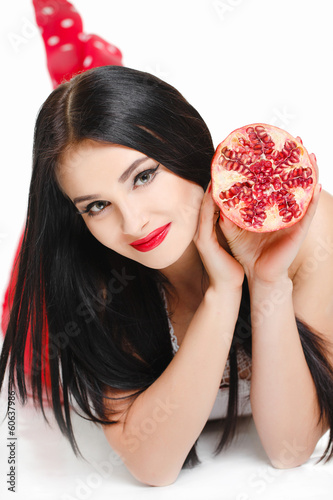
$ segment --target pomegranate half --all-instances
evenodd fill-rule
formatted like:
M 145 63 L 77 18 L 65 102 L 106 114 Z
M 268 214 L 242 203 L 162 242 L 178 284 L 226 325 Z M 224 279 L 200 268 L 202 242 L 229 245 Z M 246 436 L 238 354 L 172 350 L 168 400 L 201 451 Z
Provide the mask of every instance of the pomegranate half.
M 261 123 L 256 123 L 236 129 L 223 141 L 218 146 L 213 157 L 211 166 L 212 188 L 212 196 L 224 215 L 240 227 L 253 232 L 269 232 L 292 226 L 304 216 L 313 194 L 317 179 L 308 154 L 302 143 L 298 141 L 285 131 L 277 127 Z

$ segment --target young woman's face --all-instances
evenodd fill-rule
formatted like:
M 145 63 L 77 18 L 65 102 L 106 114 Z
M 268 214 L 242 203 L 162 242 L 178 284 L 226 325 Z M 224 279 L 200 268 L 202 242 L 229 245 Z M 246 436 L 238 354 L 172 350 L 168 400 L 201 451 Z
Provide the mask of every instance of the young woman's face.
M 197 226 L 199 211 L 204 192 L 201 187 L 176 175 L 156 161 L 135 150 L 122 146 L 101 144 L 88 140 L 66 153 L 58 172 L 58 180 L 62 189 L 76 206 L 91 233 L 104 245 L 122 255 L 151 268 L 162 269 L 171 265 L 179 259 L 192 242 Z

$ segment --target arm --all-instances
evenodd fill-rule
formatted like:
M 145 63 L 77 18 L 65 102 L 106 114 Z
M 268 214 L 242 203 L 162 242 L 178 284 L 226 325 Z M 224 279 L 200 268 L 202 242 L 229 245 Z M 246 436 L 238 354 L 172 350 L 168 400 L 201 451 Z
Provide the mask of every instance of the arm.
M 188 453 L 204 427 L 214 403 L 218 391 L 227 357 L 238 312 L 241 294 L 241 290 L 236 290 L 232 293 L 226 288 L 225 293 L 215 294 L 209 289 L 190 324 L 179 350 L 167 368 L 157 380 L 136 399 L 120 425 L 105 427 L 104 431 L 110 444 L 122 457 L 128 469 L 138 480 L 151 485 L 163 486 L 175 482 Z
M 252 332 L 252 366 L 251 403 L 254 420 L 263 446 L 273 465 L 279 468 L 295 467 L 305 462 L 311 455 L 319 439 L 325 431 L 322 424 L 318 424 L 320 413 L 315 386 L 305 358 L 295 320 L 295 313 L 293 303 L 293 282 L 288 278 L 273 283 L 261 282 L 253 278 L 249 283 L 251 302 Z
M 319 439 L 327 429 L 328 423 L 322 420 L 319 424 L 320 413 L 316 389 L 310 371 L 306 362 L 296 325 L 295 316 L 322 332 L 323 322 L 314 321 L 312 302 L 314 294 L 321 303 L 331 300 L 332 286 L 326 290 L 322 285 L 323 278 L 317 273 L 304 274 L 303 279 L 299 279 L 301 262 L 307 259 L 309 250 L 307 242 L 314 239 L 314 231 L 320 227 L 324 236 L 321 220 L 330 219 L 328 214 L 318 212 L 316 219 L 313 221 L 319 199 L 319 186 L 317 186 L 311 203 L 305 216 L 293 227 L 272 233 L 259 234 L 242 231 L 229 221 L 224 222 L 223 231 L 231 245 L 233 253 L 242 264 L 248 278 L 251 306 L 253 354 L 251 394 L 251 401 L 254 420 L 263 445 L 273 465 L 280 468 L 293 467 L 299 465 L 308 459 Z M 326 276 L 330 275 L 333 268 L 331 259 L 326 259 L 324 265 Z M 332 322 L 332 311 L 326 323 L 326 333 Z M 328 346 L 330 338 L 328 334 L 325 338 Z M 313 165 L 316 169 L 315 159 L 312 155 Z M 303 308 L 299 307 L 301 296 Z
M 319 439 L 328 428 L 328 424 L 324 421 L 318 423 L 320 413 L 315 387 L 304 356 L 295 322 L 295 315 L 313 329 L 319 332 L 326 342 L 328 359 L 333 361 L 331 350 L 333 313 L 332 302 L 333 287 L 332 280 L 326 279 L 333 274 L 333 247 L 328 243 L 333 241 L 333 230 L 331 222 L 333 214 L 333 198 L 323 191 L 311 225 L 301 249 L 296 271 L 292 279 L 279 283 L 261 283 L 253 280 L 250 286 L 251 301 L 254 317 L 262 320 L 256 321 L 253 330 L 253 352 L 255 364 L 251 400 L 257 419 L 258 432 L 274 465 L 281 468 L 300 465 L 310 457 Z M 265 409 L 270 405 L 263 405 L 263 399 L 275 408 L 273 433 L 267 424 L 270 415 L 265 415 Z M 265 303 L 267 315 L 263 314 L 263 304 Z M 261 384 L 259 380 L 265 380 L 265 384 Z
M 272 284 L 265 286 L 267 295 L 277 298 L 280 292 L 280 304 L 274 304 L 274 311 L 269 321 L 271 325 L 269 331 L 274 334 L 269 336 L 273 341 L 270 347 L 276 350 L 276 356 L 271 361 L 278 371 L 282 365 L 284 378 L 275 377 L 281 382 L 281 387 L 275 389 L 284 394 L 285 402 L 281 401 L 282 407 L 274 406 L 283 412 L 279 415 L 276 411 L 276 418 L 288 423 L 289 439 L 285 433 L 283 443 L 272 456 L 272 463 L 278 467 L 296 466 L 307 460 L 312 453 L 319 439 L 329 427 L 324 417 L 319 423 L 320 412 L 315 387 L 304 357 L 294 319 L 295 315 L 317 332 L 326 343 L 326 354 L 332 366 L 332 326 L 333 314 L 332 301 L 333 285 L 328 276 L 332 276 L 333 268 L 333 252 L 332 247 L 333 229 L 331 223 L 333 212 L 333 198 L 323 191 L 313 220 L 301 248 L 295 272 L 291 281 L 280 286 L 279 292 L 273 290 Z M 262 346 L 258 345 L 263 339 L 263 324 L 255 328 L 256 334 L 253 338 L 253 346 L 257 354 L 257 359 L 263 360 Z M 251 287 L 255 303 L 259 304 L 263 284 L 253 282 Z M 269 445 L 265 423 L 259 424 L 263 413 L 258 410 L 258 425 L 262 430 L 262 439 Z M 279 313 L 286 323 L 286 328 L 277 333 L 274 326 L 277 325 Z M 257 382 L 260 372 L 263 379 L 272 377 L 258 361 Z M 257 391 L 253 385 L 253 405 L 258 404 L 264 386 Z M 277 424 L 276 435 L 283 427 Z M 277 361 L 278 355 L 282 358 L 279 365 Z
M 166 485 L 175 481 L 190 450 L 204 427 L 213 406 L 218 390 L 227 358 L 240 305 L 243 271 L 240 265 L 217 244 L 214 226 L 214 205 L 211 197 L 206 194 L 201 213 L 201 220 L 196 237 L 196 244 L 201 254 L 209 276 L 214 276 L 188 328 L 183 341 L 177 353 L 167 368 L 158 379 L 135 400 L 133 404 L 116 425 L 107 426 L 103 429 L 110 444 L 122 457 L 128 469 L 138 480 L 151 485 Z

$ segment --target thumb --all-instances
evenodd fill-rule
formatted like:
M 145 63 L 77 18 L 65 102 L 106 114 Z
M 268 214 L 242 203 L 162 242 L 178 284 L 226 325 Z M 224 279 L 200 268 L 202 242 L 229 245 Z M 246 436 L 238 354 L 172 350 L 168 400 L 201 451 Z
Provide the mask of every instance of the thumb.
M 220 211 L 220 216 L 218 221 L 219 225 L 219 226 L 225 237 L 228 242 L 232 241 L 237 238 L 237 237 L 243 230 L 227 217 L 222 213 L 224 212 Z

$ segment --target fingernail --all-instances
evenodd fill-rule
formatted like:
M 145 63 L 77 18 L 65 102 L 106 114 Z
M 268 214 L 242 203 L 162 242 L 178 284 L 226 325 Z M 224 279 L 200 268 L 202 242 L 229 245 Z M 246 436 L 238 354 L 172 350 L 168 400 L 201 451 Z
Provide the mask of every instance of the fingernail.
M 222 220 L 224 220 L 223 217 L 222 211 L 220 211 L 220 220 L 224 221 Z
M 210 193 L 212 188 L 212 184 L 210 184 L 208 189 L 208 193 Z

